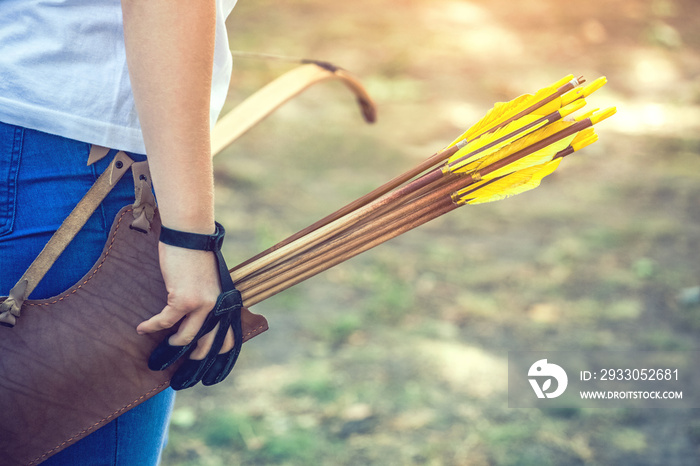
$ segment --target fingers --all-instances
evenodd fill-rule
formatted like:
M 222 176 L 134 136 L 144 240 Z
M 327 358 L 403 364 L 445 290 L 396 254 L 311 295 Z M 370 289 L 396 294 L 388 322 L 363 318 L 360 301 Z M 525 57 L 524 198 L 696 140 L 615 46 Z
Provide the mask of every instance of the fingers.
M 187 359 L 175 373 L 171 379 L 171 387 L 176 390 L 180 390 L 192 387 L 201 381 L 206 385 L 210 385 L 220 382 L 229 374 L 238 355 L 240 348 L 236 350 L 226 349 L 225 344 L 232 332 L 230 326 L 230 319 L 223 318 L 208 334 L 201 337 L 197 342 L 197 346 Z
M 235 338 L 233 332 L 233 331 L 230 327 L 227 333 L 226 338 L 219 353 L 224 353 L 229 351 L 234 348 L 235 342 Z
M 176 333 L 175 333 L 169 337 L 169 344 L 177 346 L 182 346 L 190 344 L 195 339 L 207 316 L 211 309 L 211 307 L 208 309 L 191 313 L 186 316 L 182 321 Z
M 199 339 L 195 348 L 190 355 L 190 359 L 197 360 L 203 360 L 209 352 L 219 327 L 219 323 L 211 332 L 210 332 Z M 217 354 L 222 354 L 231 350 L 234 345 L 234 339 L 233 332 L 229 327 L 223 344 Z
M 171 386 L 176 390 L 180 390 L 194 386 L 200 381 L 205 385 L 212 385 L 220 382 L 226 378 L 231 371 L 238 357 L 242 340 L 240 321 L 232 320 L 233 315 L 229 314 L 220 317 L 216 317 L 217 306 L 212 312 L 208 314 L 199 333 L 203 334 L 186 346 L 172 346 L 167 338 L 154 350 L 149 359 L 149 367 L 153 370 L 163 370 L 180 358 L 190 353 L 189 357 L 180 366 L 171 379 Z
M 145 334 L 158 332 L 158 331 L 170 328 L 178 322 L 179 322 L 183 314 L 173 307 L 167 304 L 166 307 L 159 313 L 147 320 L 139 324 L 136 329 L 138 333 L 142 335 Z
M 231 327 L 231 315 L 217 317 L 217 313 L 227 302 L 227 294 L 222 294 L 216 305 L 209 311 L 188 314 L 182 321 L 177 333 L 166 339 L 152 352 L 148 364 L 152 370 L 162 370 L 168 367 L 181 357 L 189 354 L 188 360 L 178 372 L 182 372 L 181 382 L 184 388 L 198 381 L 217 354 L 230 352 L 235 345 L 235 337 Z
M 148 365 L 152 370 L 164 370 L 181 357 L 188 353 L 198 337 L 210 332 L 217 324 L 218 320 L 212 313 L 212 309 L 219 305 L 215 299 L 215 305 L 205 302 L 204 306 L 200 305 L 196 311 L 187 312 L 192 306 L 176 306 L 170 303 L 157 315 L 140 324 L 137 328 L 138 333 L 146 333 L 169 328 L 179 321 L 184 313 L 186 314 L 176 333 L 167 338 L 156 347 L 149 358 Z
M 219 383 L 225 379 L 230 373 L 238 357 L 238 352 L 234 350 L 230 351 L 230 352 L 217 355 L 211 366 L 202 377 L 202 385 L 209 386 Z
M 190 355 L 190 359 L 195 360 L 200 360 L 204 359 L 209 352 L 219 328 L 220 324 L 217 323 L 216 327 L 210 332 L 200 338 L 197 342 L 196 346 Z

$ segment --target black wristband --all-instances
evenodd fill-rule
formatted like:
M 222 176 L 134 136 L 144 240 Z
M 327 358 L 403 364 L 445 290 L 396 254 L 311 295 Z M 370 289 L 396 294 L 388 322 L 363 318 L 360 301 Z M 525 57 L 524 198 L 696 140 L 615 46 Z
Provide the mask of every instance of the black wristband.
M 210 235 L 187 232 L 172 229 L 162 226 L 159 238 L 160 242 L 173 246 L 196 250 L 213 251 L 220 251 L 222 246 L 225 233 L 223 226 L 215 221 L 216 229 L 214 234 Z

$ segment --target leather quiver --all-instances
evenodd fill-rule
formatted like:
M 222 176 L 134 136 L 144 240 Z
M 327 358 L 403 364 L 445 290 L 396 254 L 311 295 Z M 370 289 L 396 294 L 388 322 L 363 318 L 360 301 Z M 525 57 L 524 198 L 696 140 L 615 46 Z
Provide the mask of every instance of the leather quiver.
M 15 328 L 0 327 L 0 461 L 4 466 L 37 464 L 101 427 L 113 419 L 168 387 L 170 378 L 178 365 L 159 372 L 150 371 L 146 365 L 150 353 L 172 330 L 146 335 L 137 335 L 136 325 L 164 309 L 167 295 L 158 262 L 158 242 L 161 222 L 156 212 L 149 231 L 131 228 L 135 216 L 130 205 L 118 212 L 101 256 L 89 272 L 69 290 L 50 299 L 25 301 Z M 266 319 L 242 308 L 244 342 L 268 329 Z

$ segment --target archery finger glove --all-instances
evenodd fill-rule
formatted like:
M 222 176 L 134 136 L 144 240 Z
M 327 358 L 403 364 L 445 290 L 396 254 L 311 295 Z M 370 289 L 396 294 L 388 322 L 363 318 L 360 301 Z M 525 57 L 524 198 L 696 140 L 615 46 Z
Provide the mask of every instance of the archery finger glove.
M 164 370 L 180 358 L 191 353 L 200 338 L 215 329 L 219 325 L 210 350 L 202 360 L 186 359 L 171 379 L 170 385 L 175 391 L 192 387 L 200 381 L 205 385 L 211 385 L 221 382 L 231 371 L 239 355 L 243 340 L 241 322 L 242 297 L 240 293 L 235 287 L 229 273 L 221 251 L 225 229 L 217 222 L 214 235 L 207 235 L 178 231 L 161 226 L 160 241 L 169 245 L 191 249 L 215 252 L 222 292 L 218 297 L 214 308 L 210 311 L 196 336 L 189 344 L 182 346 L 170 345 L 168 337 L 156 347 L 149 358 L 148 365 L 151 370 Z M 219 354 L 229 328 L 233 331 L 235 341 L 233 349 L 223 354 Z

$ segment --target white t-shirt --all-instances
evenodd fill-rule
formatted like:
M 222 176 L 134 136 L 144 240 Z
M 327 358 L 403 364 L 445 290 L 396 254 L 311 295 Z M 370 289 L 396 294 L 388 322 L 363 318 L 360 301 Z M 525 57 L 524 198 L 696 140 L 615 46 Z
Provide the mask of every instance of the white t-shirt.
M 0 121 L 106 147 L 145 154 L 143 139 L 132 95 L 125 54 L 120 0 L 0 0 Z M 211 100 L 211 125 L 215 123 L 227 94 L 231 74 L 232 62 L 224 20 L 234 7 L 236 0 L 217 0 L 216 37 Z

